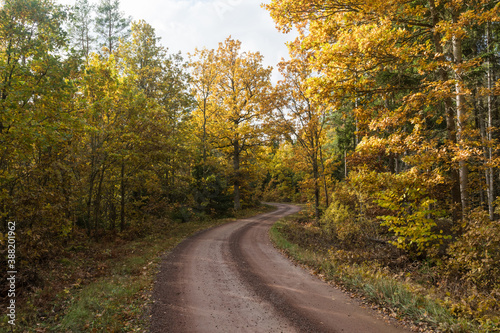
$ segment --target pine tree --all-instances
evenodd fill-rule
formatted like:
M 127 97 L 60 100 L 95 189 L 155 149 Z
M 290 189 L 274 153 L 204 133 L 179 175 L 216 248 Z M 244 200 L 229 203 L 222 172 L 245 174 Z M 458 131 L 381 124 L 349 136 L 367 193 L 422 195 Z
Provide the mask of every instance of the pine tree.
M 94 20 L 93 15 L 95 7 L 94 5 L 89 3 L 88 0 L 78 0 L 73 7 L 70 16 L 70 20 L 68 32 L 70 37 L 70 42 L 73 48 L 87 61 L 90 53 L 95 47 L 96 38 L 93 34 L 93 28 Z
M 119 0 L 101 0 L 97 8 L 97 15 L 95 21 L 95 28 L 100 46 L 105 47 L 107 53 L 112 54 L 118 45 L 118 41 L 122 38 L 127 38 L 130 34 L 129 28 L 131 21 L 131 17 L 125 17 L 124 13 L 120 11 L 120 4 Z

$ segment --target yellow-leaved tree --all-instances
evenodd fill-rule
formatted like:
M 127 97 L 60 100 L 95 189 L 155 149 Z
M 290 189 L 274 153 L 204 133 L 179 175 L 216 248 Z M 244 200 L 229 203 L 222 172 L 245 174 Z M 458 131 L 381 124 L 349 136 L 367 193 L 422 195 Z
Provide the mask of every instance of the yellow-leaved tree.
M 328 105 L 308 91 L 307 80 L 314 76 L 312 71 L 308 65 L 306 55 L 296 50 L 292 54 L 292 61 L 283 61 L 278 65 L 283 78 L 276 87 L 273 101 L 279 115 L 280 123 L 289 140 L 296 146 L 301 149 L 307 165 L 308 172 L 311 176 L 312 187 L 314 194 L 314 208 L 316 222 L 320 216 L 320 189 L 323 188 L 326 203 L 328 207 L 328 188 L 325 173 L 324 159 L 323 155 L 327 121 Z
M 231 170 L 231 183 L 233 187 L 233 201 L 235 211 L 242 208 L 242 189 L 252 176 L 251 171 L 254 158 L 265 141 L 265 125 L 270 112 L 266 101 L 271 89 L 270 77 L 272 68 L 265 68 L 262 63 L 264 57 L 258 52 L 241 52 L 241 42 L 228 37 L 216 50 L 207 50 L 199 51 L 193 56 L 198 59 L 193 61 L 194 90 L 198 107 L 193 114 L 194 120 L 200 130 L 200 135 L 204 157 L 206 160 L 207 149 L 210 147 L 222 153 Z

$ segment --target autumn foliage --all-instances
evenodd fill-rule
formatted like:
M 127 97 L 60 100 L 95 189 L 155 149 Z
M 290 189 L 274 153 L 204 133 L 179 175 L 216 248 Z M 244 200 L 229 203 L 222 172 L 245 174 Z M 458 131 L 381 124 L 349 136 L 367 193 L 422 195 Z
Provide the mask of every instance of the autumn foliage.
M 80 0 L 74 6 L 64 7 L 48 1 L 5 0 L 0 9 L 0 224 L 1 262 L 6 263 L 7 222 L 15 220 L 18 241 L 17 254 L 19 277 L 23 284 L 19 291 L 20 300 L 47 282 L 43 272 L 62 257 L 69 256 L 72 248 L 92 247 L 92 242 L 119 242 L 145 236 L 162 226 L 167 230 L 169 225 L 232 215 L 235 211 L 258 204 L 264 159 L 264 146 L 267 142 L 271 69 L 262 65 L 263 56 L 257 52 L 241 52 L 241 42 L 229 37 L 217 49 L 195 52 L 190 63 L 161 45 L 153 27 L 144 21 L 131 22 L 120 10 L 118 1 L 103 0 L 96 6 Z M 6 297 L 5 290 L 1 289 L 0 297 Z
M 265 6 L 281 32 L 296 31 L 299 37 L 289 44 L 290 58 L 277 64 L 278 82 L 271 82 L 272 68 L 264 66 L 262 53 L 242 50 L 241 42 L 228 36 L 216 49 L 197 48 L 187 60 L 163 47 L 152 26 L 143 21 L 132 22 L 118 9 L 119 2 L 101 1 L 97 8 L 82 0 L 70 7 L 61 7 L 47 0 L 4 0 L 0 12 L 0 243 L 4 244 L 8 221 L 17 221 L 20 242 L 18 256 L 26 293 L 42 280 L 37 269 L 63 255 L 70 244 L 107 239 L 132 239 L 161 226 L 228 215 L 266 199 L 307 203 L 302 222 L 315 232 L 306 243 L 341 247 L 341 251 L 379 248 L 388 261 L 428 264 L 441 276 L 440 287 L 462 290 L 465 302 L 447 299 L 457 314 L 475 317 L 482 323 L 498 323 L 500 234 L 499 219 L 500 157 L 499 153 L 500 91 L 500 6 L 497 1 L 425 0 L 296 1 L 273 0 Z
M 500 7 L 496 1 L 320 1 L 299 1 L 275 0 L 265 6 L 282 32 L 294 29 L 300 33 L 298 39 L 289 45 L 291 57 L 302 60 L 313 73 L 304 83 L 306 95 L 329 110 L 327 141 L 321 144 L 342 161 L 337 170 L 329 169 L 326 176 L 342 181 L 337 186 L 331 203 L 319 224 L 333 240 L 365 243 L 386 241 L 418 261 L 424 258 L 448 262 L 448 274 L 486 290 L 498 290 L 499 281 L 490 270 L 496 265 L 491 261 L 499 249 L 493 235 L 499 223 L 496 209 L 499 184 L 498 179 L 498 89 L 500 68 L 498 43 L 500 16 Z

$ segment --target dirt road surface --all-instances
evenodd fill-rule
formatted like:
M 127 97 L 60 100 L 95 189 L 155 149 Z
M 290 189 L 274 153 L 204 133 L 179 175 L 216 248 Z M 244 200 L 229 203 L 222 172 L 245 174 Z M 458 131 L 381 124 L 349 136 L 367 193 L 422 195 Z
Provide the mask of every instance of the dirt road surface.
M 277 219 L 300 210 L 294 205 L 276 204 L 278 210 L 241 220 L 201 232 L 179 244 L 172 252 L 164 257 L 153 293 L 152 320 L 151 331 L 155 333 L 182 332 L 226 332 L 230 333 L 243 332 L 378 332 L 382 333 L 405 332 L 402 328 L 391 326 L 342 292 L 293 264 L 274 248 L 268 237 L 269 228 Z

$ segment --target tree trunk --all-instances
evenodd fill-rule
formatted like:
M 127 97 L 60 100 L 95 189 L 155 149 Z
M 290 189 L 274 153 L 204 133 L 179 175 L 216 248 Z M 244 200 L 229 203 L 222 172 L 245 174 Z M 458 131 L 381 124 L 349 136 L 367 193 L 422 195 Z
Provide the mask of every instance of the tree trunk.
M 344 152 L 344 179 L 347 179 L 348 175 L 347 157 L 347 149 L 345 149 Z
M 87 203 L 87 213 L 86 220 L 85 222 L 87 231 L 87 235 L 90 235 L 91 229 L 91 215 L 92 199 L 93 195 L 94 179 L 94 175 L 91 175 L 89 182 L 88 194 Z
M 459 66 L 462 64 L 462 39 L 455 35 L 452 38 L 452 45 L 454 61 L 457 67 L 455 71 L 455 77 L 456 81 L 455 85 L 457 122 L 457 141 L 459 150 L 464 150 L 464 132 L 466 120 L 466 115 L 463 82 L 463 73 Z M 460 195 L 462 210 L 462 220 L 466 216 L 468 209 L 468 168 L 465 160 L 461 159 L 459 161 L 459 171 Z M 455 24 L 458 20 L 457 13 L 453 13 L 453 21 Z
M 207 133 L 206 129 L 207 119 L 206 111 L 207 105 L 207 100 L 208 99 L 204 98 L 203 103 L 203 117 L 202 132 L 203 130 L 202 137 L 202 146 L 203 152 L 202 150 L 203 168 L 203 177 L 205 177 L 205 173 L 207 154 L 207 146 L 206 148 Z
M 233 145 L 234 146 L 233 157 L 233 167 L 234 177 L 233 184 L 234 204 L 234 210 L 239 211 L 237 210 L 241 210 L 240 187 L 240 150 L 239 141 L 237 140 L 236 139 Z
M 354 148 L 356 148 L 357 147 L 359 143 L 359 139 L 358 135 L 359 131 L 359 124 L 358 119 L 356 115 L 357 114 L 354 114 L 355 124 L 354 142 Z M 356 98 L 355 101 L 355 109 L 359 108 L 358 107 L 358 98 Z
M 495 195 L 494 186 L 494 178 L 492 164 L 492 149 L 491 144 L 492 138 L 493 116 L 492 117 L 493 109 L 493 86 L 494 76 L 492 67 L 493 63 L 491 60 L 491 56 L 488 56 L 487 64 L 487 86 L 488 90 L 487 103 L 487 122 L 486 135 L 488 142 L 487 155 L 487 159 L 489 166 L 486 170 L 486 174 L 488 199 L 488 207 L 490 219 L 493 220 L 494 218 L 494 204 L 493 204 Z M 489 21 L 486 25 L 486 33 L 487 51 L 490 52 L 490 44 L 491 38 L 490 25 Z
M 486 118 L 484 114 L 484 109 L 481 103 L 480 97 L 478 97 L 475 102 L 474 114 L 477 124 L 476 129 L 478 127 L 482 142 L 486 142 L 487 140 L 486 128 L 485 121 L 486 123 Z M 488 169 L 485 169 L 485 176 L 486 194 L 487 192 L 486 198 L 486 202 L 488 202 L 490 197 L 489 188 L 489 184 L 490 182 Z M 480 195 L 481 207 L 484 203 L 484 187 L 482 183 L 482 179 L 481 178 Z M 483 152 L 484 160 L 488 162 L 488 151 L 486 143 L 482 148 Z M 477 93 L 477 89 L 475 89 L 474 94 L 476 97 Z
M 315 205 L 315 219 L 317 223 L 319 220 L 320 215 L 319 210 L 320 199 L 319 178 L 319 170 L 318 163 L 317 154 L 315 153 L 312 160 L 313 166 L 314 189 Z
M 120 230 L 123 232 L 125 229 L 125 162 L 123 158 L 122 157 L 121 170 L 121 181 L 120 188 L 121 192 L 120 209 Z
M 88 191 L 86 220 L 85 222 L 87 231 L 87 235 L 90 236 L 92 225 L 91 221 L 92 215 L 91 216 L 92 201 L 94 189 L 95 178 L 97 175 L 97 170 L 95 170 L 96 166 L 95 157 L 95 139 L 93 136 L 91 139 L 91 147 L 92 151 L 91 156 L 90 167 L 89 184 Z
M 102 170 L 100 174 L 100 177 L 96 195 L 94 209 L 94 223 L 95 235 L 97 238 L 98 231 L 101 212 L 100 207 L 101 209 L 102 188 L 105 172 L 105 168 L 103 164 L 102 169 Z
M 323 184 L 325 196 L 325 204 L 327 208 L 329 205 L 329 197 L 327 184 L 326 179 L 325 169 L 322 151 L 321 145 L 320 147 L 320 159 L 322 170 L 322 174 Z
M 458 170 L 451 168 L 450 175 L 452 186 L 451 190 L 452 198 L 452 215 L 453 221 L 458 221 L 460 217 L 460 214 L 458 209 L 461 203 L 460 179 Z M 455 119 L 455 114 L 452 105 L 452 98 L 446 97 L 444 101 L 444 111 L 447 127 L 447 137 L 454 146 L 457 142 Z M 429 6 L 434 28 L 433 31 L 434 46 L 437 53 L 442 55 L 437 59 L 440 61 L 445 61 L 443 47 L 441 43 L 441 36 L 439 32 L 436 32 L 436 28 L 439 23 L 439 16 L 436 9 L 434 0 L 429 0 Z M 445 82 L 448 81 L 448 73 L 441 67 L 440 67 L 437 74 L 441 82 Z

